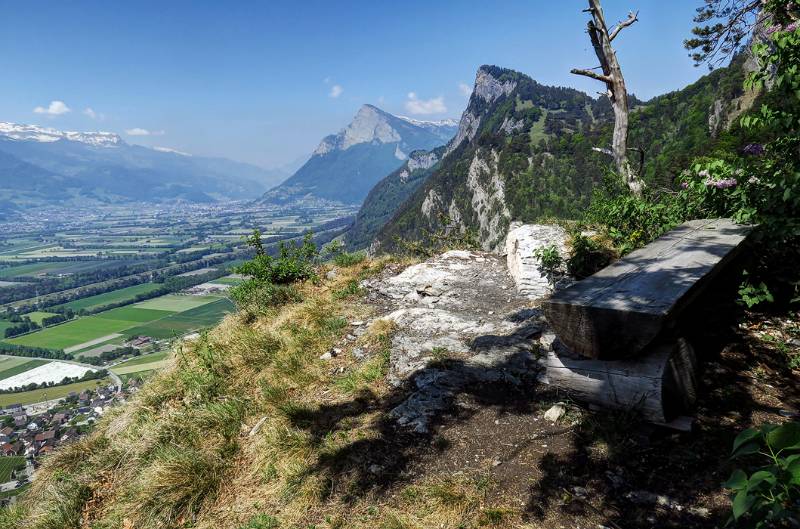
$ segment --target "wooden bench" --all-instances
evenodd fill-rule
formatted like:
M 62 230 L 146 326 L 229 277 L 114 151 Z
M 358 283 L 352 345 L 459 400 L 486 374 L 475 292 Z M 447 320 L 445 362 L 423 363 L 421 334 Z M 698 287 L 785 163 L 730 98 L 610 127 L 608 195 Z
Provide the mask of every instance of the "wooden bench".
M 576 354 L 595 359 L 619 359 L 638 355 L 666 328 L 673 324 L 680 313 L 710 284 L 713 279 L 743 248 L 753 227 L 738 225 L 729 219 L 689 220 L 645 247 L 635 251 L 597 273 L 554 295 L 543 304 L 544 313 L 559 338 Z
M 638 410 L 645 419 L 658 423 L 669 423 L 692 409 L 697 391 L 696 361 L 693 349 L 674 329 L 678 317 L 694 299 L 712 284 L 713 280 L 744 248 L 752 227 L 737 225 L 728 219 L 690 221 L 681 225 L 640 250 L 635 251 L 592 276 L 556 293 L 543 304 L 544 313 L 554 332 L 549 341 L 541 343 L 542 380 L 566 390 L 576 398 L 607 408 Z

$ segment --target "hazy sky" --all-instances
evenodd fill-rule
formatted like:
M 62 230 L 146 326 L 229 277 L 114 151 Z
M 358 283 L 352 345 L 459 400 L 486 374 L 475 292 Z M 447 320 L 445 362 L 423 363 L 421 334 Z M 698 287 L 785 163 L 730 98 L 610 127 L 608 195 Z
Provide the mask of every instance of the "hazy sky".
M 43 125 L 72 130 L 106 130 L 120 133 L 127 141 L 206 155 L 217 155 L 267 166 L 284 164 L 312 151 L 323 136 L 343 128 L 362 103 L 372 103 L 392 113 L 423 119 L 459 118 L 478 67 L 487 63 L 516 69 L 543 83 L 576 87 L 595 95 L 601 84 L 568 74 L 571 67 L 594 67 L 597 63 L 585 32 L 584 0 L 346 1 L 174 1 L 35 1 L 0 0 L 0 120 Z M 706 72 L 693 66 L 681 44 L 692 26 L 691 17 L 701 0 L 603 0 L 608 22 L 622 20 L 630 9 L 639 10 L 640 21 L 614 40 L 630 90 L 643 99 L 681 88 Z

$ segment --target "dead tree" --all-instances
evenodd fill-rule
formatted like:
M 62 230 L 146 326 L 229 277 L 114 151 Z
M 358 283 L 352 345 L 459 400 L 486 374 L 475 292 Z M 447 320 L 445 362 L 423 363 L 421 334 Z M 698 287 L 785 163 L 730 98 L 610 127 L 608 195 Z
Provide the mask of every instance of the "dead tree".
M 623 29 L 636 22 L 638 13 L 631 12 L 626 20 L 620 22 L 609 32 L 599 0 L 588 0 L 589 8 L 583 11 L 591 13 L 592 19 L 588 23 L 587 30 L 594 50 L 600 62 L 600 67 L 593 69 L 572 69 L 570 73 L 586 76 L 604 82 L 606 86 L 606 94 L 609 98 L 614 112 L 615 120 L 611 152 L 616 168 L 633 194 L 640 195 L 644 186 L 642 181 L 631 166 L 627 156 L 627 143 L 629 112 L 627 91 L 622 71 L 611 43 Z

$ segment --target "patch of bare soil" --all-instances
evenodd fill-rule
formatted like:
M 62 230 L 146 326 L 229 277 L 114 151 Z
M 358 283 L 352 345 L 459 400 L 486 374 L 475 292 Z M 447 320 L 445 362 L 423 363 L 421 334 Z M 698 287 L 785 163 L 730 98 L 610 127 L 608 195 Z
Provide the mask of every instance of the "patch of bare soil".
M 780 423 L 800 408 L 799 372 L 790 368 L 800 356 L 800 324 L 795 316 L 764 318 L 749 314 L 722 311 L 714 318 L 705 318 L 702 329 L 688 329 L 703 361 L 702 383 L 693 432 L 682 433 L 640 422 L 632 415 L 587 410 L 557 392 L 537 386 L 533 380 L 521 385 L 490 383 L 466 389 L 455 397 L 450 408 L 438 418 L 426 442 L 416 441 L 417 451 L 404 468 L 402 486 L 440 479 L 463 478 L 486 483 L 484 503 L 503 514 L 487 525 L 502 527 L 584 528 L 721 527 L 729 517 L 729 501 L 722 485 L 735 466 L 728 458 L 732 441 L 741 430 L 767 422 Z M 545 411 L 556 401 L 567 401 L 567 414 L 555 424 L 542 418 Z

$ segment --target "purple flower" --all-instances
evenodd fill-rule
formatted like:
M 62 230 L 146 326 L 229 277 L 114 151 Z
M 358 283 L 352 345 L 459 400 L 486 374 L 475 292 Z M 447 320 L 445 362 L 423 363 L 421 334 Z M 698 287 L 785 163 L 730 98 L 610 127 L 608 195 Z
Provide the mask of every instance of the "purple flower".
M 687 189 L 688 187 L 688 182 L 684 182 L 686 181 L 682 182 L 681 183 L 680 185 L 681 189 Z
M 759 156 L 765 153 L 765 147 L 761 144 L 754 143 L 746 145 L 743 149 L 743 153 L 748 155 Z
M 735 187 L 737 184 L 737 180 L 733 178 L 726 179 L 722 179 L 715 182 L 712 184 L 718 189 L 725 189 Z
M 784 31 L 789 32 L 794 32 L 799 26 L 800 28 L 800 23 L 797 21 L 795 21 L 790 24 L 784 28 Z
M 777 25 L 775 25 L 768 27 L 765 31 L 766 35 L 771 35 L 781 30 L 781 26 Z

